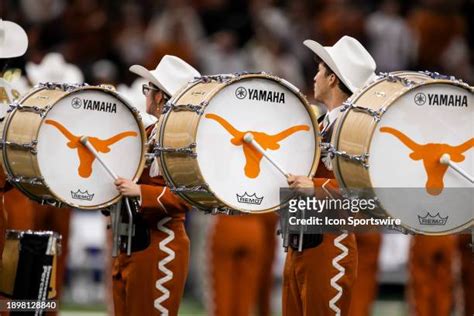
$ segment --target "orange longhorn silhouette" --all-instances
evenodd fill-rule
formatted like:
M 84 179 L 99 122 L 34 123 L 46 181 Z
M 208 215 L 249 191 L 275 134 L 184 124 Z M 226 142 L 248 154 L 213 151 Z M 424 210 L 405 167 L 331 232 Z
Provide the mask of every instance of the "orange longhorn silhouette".
M 471 139 L 457 146 L 452 146 L 448 144 L 430 143 L 422 145 L 418 144 L 401 132 L 391 127 L 382 127 L 379 131 L 391 134 L 396 137 L 406 146 L 413 151 L 409 156 L 413 160 L 423 160 L 424 165 L 427 175 L 426 189 L 429 194 L 434 195 L 439 195 L 442 191 L 444 187 L 444 183 L 443 179 L 448 167 L 448 166 L 440 163 L 440 159 L 443 154 L 450 154 L 450 159 L 454 162 L 461 162 L 465 159 L 464 152 L 474 147 L 474 138 Z
M 81 136 L 76 136 L 66 129 L 63 125 L 56 121 L 52 120 L 46 120 L 45 123 L 53 126 L 57 128 L 69 141 L 67 144 L 69 148 L 73 149 L 77 149 L 80 163 L 78 168 L 78 172 L 79 176 L 86 178 L 90 177 L 92 170 L 92 165 L 95 159 L 95 157 L 80 141 Z M 110 152 L 110 146 L 114 144 L 122 139 L 126 137 L 133 136 L 137 136 L 137 133 L 132 131 L 127 131 L 118 134 L 108 139 L 104 140 L 94 137 L 89 137 L 88 139 L 91 144 L 96 150 L 98 152 L 106 153 Z
M 294 126 L 274 135 L 269 135 L 263 132 L 249 131 L 239 131 L 223 118 L 215 114 L 206 114 L 205 117 L 216 121 L 232 135 L 231 143 L 236 146 L 243 146 L 243 150 L 246 161 L 246 164 L 244 169 L 246 177 L 253 178 L 259 177 L 260 169 L 260 162 L 263 156 L 262 154 L 255 149 L 252 145 L 245 142 L 243 138 L 245 134 L 249 132 L 253 135 L 256 142 L 265 150 L 269 149 L 276 150 L 280 148 L 279 142 L 284 139 L 297 132 L 302 130 L 309 131 L 309 126 L 305 125 L 300 125 Z

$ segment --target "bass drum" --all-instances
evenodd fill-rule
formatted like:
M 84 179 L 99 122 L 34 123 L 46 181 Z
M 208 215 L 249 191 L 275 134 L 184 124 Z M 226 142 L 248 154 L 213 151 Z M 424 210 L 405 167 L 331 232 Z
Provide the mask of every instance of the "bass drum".
M 299 90 L 285 80 L 265 74 L 246 74 L 203 77 L 191 83 L 168 103 L 168 111 L 158 122 L 160 129 L 157 135 L 157 151 L 163 174 L 172 190 L 193 205 L 202 210 L 234 210 L 250 213 L 261 213 L 277 210 L 280 206 L 280 188 L 288 187 L 286 179 L 275 167 L 250 145 L 244 142 L 243 138 L 246 133 L 251 133 L 258 144 L 289 173 L 313 176 L 319 160 L 319 132 L 315 113 Z
M 429 235 L 443 235 L 461 231 L 473 225 L 472 198 L 473 184 L 453 169 L 440 162 L 441 156 L 448 154 L 452 162 L 471 175 L 474 173 L 474 131 L 473 88 L 460 81 L 427 73 L 405 72 L 395 72 L 383 76 L 350 98 L 346 104 L 331 140 L 333 158 L 334 173 L 341 187 L 352 189 L 364 188 L 377 198 L 381 208 L 372 215 L 379 217 L 400 218 L 403 227 L 413 232 Z
M 81 136 L 88 136 L 91 144 L 109 167 L 122 177 L 137 180 L 144 168 L 145 132 L 137 111 L 115 92 L 102 87 L 84 86 L 72 86 L 57 84 L 45 84 L 22 98 L 19 102 L 12 105 L 13 110 L 6 118 L 3 134 L 3 150 L 2 157 L 7 180 L 32 199 L 42 203 L 63 204 L 82 209 L 99 209 L 115 204 L 121 197 L 108 173 L 95 158 L 80 142 Z

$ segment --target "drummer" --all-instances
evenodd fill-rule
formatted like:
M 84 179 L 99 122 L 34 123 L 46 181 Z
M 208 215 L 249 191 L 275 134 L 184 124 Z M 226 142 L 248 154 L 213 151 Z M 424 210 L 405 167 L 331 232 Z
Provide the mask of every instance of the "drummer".
M 289 235 L 290 247 L 285 261 L 283 288 L 283 315 L 348 315 L 352 293 L 352 287 L 355 280 L 357 267 L 357 250 L 355 237 L 353 233 L 339 232 L 341 233 L 311 234 L 306 234 L 300 242 L 299 235 Z M 354 92 L 361 88 L 369 81 L 374 78 L 376 65 L 374 60 L 364 47 L 355 39 L 345 35 L 333 46 L 324 47 L 315 41 L 307 40 L 303 43 L 314 52 L 320 60 L 314 80 L 314 98 L 328 109 L 320 128 L 323 142 L 330 142 L 332 132 L 343 104 Z M 337 196 L 339 187 L 334 177 L 329 157 L 323 153 L 320 165 L 314 179 L 303 176 L 290 175 L 287 180 L 291 188 L 302 190 L 313 189 L 321 189 L 330 197 Z M 343 247 L 348 248 L 348 254 L 341 258 L 338 264 L 344 268 L 344 273 L 341 278 L 336 277 L 341 272 L 332 264 L 336 257 L 341 256 Z M 336 280 L 339 290 L 331 285 L 332 279 Z M 298 245 L 301 241 L 303 251 L 298 251 Z
M 3 61 L 0 63 L 1 69 L 6 69 L 4 63 L 8 62 L 8 58 L 13 58 L 21 56 L 25 53 L 28 46 L 28 40 L 27 35 L 23 28 L 17 24 L 13 22 L 2 20 L 0 18 L 0 58 Z M 5 238 L 6 216 L 3 205 L 3 194 L 8 183 L 7 183 L 2 169 L 0 165 L 0 270 L 2 266 L 2 257 Z
M 190 207 L 167 188 L 158 166 L 155 159 L 151 165 L 145 169 L 137 184 L 128 179 L 120 178 L 115 182 L 117 189 L 126 197 L 139 197 L 140 204 L 139 215 L 144 221 L 150 233 L 150 244 L 144 249 L 129 256 L 124 252 L 114 259 L 112 272 L 113 280 L 113 294 L 115 315 L 177 315 L 180 302 L 183 295 L 185 282 L 187 276 L 190 245 L 184 226 L 185 213 Z M 146 112 L 159 118 L 161 114 L 166 101 L 175 94 L 191 80 L 201 75 L 198 71 L 178 57 L 165 55 L 155 69 L 150 71 L 139 65 L 132 66 L 129 70 L 150 82 L 142 87 L 146 99 Z M 153 145 L 156 128 L 152 125 L 147 130 L 149 142 Z

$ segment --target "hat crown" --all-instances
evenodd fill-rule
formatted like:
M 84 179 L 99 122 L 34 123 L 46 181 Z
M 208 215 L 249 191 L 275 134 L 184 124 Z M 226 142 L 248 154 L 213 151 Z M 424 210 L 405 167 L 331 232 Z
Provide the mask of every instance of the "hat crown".
M 5 20 L 0 19 L 0 58 L 12 58 L 22 56 L 26 52 L 28 45 L 28 38 L 26 33 L 24 29 L 19 25 L 13 22 Z
M 72 64 L 68 64 L 61 53 L 47 53 L 39 64 L 28 62 L 26 66 L 26 69 L 28 77 L 33 84 L 46 81 L 57 82 L 61 82 L 78 83 L 83 81 L 84 79 L 82 72 L 78 67 Z
M 165 55 L 154 70 L 149 70 L 139 65 L 133 65 L 129 70 L 148 80 L 162 90 L 169 96 L 173 96 L 190 81 L 201 74 L 193 67 L 181 59 L 175 56 Z
M 315 54 L 319 56 L 338 77 L 353 93 L 364 86 L 369 81 L 373 80 L 375 76 L 376 63 L 370 54 L 362 45 L 359 41 L 349 36 L 344 36 L 332 46 L 323 47 L 317 42 L 311 40 L 307 40 L 303 43 L 310 48 Z

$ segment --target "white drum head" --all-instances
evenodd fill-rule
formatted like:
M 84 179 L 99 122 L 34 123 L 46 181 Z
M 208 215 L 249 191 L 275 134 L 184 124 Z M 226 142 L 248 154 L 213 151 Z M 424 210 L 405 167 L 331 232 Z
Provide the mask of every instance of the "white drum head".
M 445 83 L 426 84 L 412 90 L 394 102 L 382 117 L 375 130 L 370 147 L 369 170 L 372 184 L 376 188 L 376 194 L 388 214 L 395 218 L 399 218 L 405 226 L 417 232 L 433 234 L 453 232 L 466 228 L 473 219 L 474 197 L 472 193 L 473 184 L 452 169 L 440 164 L 439 160 L 442 154 L 449 153 L 453 162 L 469 174 L 474 176 L 474 127 L 473 94 L 466 89 Z M 382 188 L 400 188 L 389 190 Z
M 272 80 L 264 78 L 251 78 L 237 81 L 223 88 L 210 102 L 201 118 L 196 135 L 196 151 L 200 170 L 209 187 L 217 197 L 230 208 L 247 212 L 265 212 L 280 205 L 279 188 L 288 187 L 286 179 L 266 158 L 257 159 L 259 156 L 250 144 L 243 143 L 243 135 L 248 132 L 252 133 L 254 138 L 281 167 L 288 173 L 302 175 L 310 175 L 314 163 L 317 158 L 316 136 L 310 114 L 301 99 L 287 87 Z
M 84 147 L 79 143 L 79 138 L 84 135 L 89 136 L 89 140 L 106 164 L 119 176 L 129 179 L 136 178 L 140 170 L 143 148 L 142 133 L 140 124 L 128 106 L 120 99 L 111 93 L 100 89 L 81 89 L 68 95 L 56 103 L 47 114 L 39 130 L 37 151 L 38 163 L 41 173 L 46 183 L 58 198 L 69 205 L 81 208 L 98 208 L 111 202 L 120 195 L 116 188 L 111 177 L 97 159 Z

